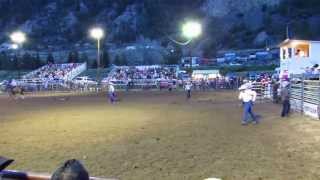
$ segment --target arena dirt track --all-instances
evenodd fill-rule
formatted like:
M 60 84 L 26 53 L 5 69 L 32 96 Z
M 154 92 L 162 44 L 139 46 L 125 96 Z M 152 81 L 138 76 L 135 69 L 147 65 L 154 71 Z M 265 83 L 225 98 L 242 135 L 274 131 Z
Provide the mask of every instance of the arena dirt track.
M 102 94 L 98 95 L 75 96 L 67 100 L 50 97 L 29 97 L 22 101 L 14 101 L 0 95 L 0 155 L 13 158 L 17 161 L 10 169 L 50 173 L 60 164 L 67 159 L 74 158 L 81 159 L 92 176 L 111 177 L 127 180 L 190 180 L 197 180 L 212 177 L 218 177 L 224 179 L 277 179 L 281 180 L 308 179 L 320 179 L 320 122 L 308 119 L 298 115 L 285 119 L 278 118 L 279 112 L 279 105 L 268 104 L 255 104 L 255 109 L 262 117 L 261 124 L 244 127 L 240 126 L 241 109 L 234 92 L 222 92 L 196 93 L 190 102 L 186 100 L 183 92 L 131 92 L 120 94 L 120 102 L 114 106 L 110 105 Z

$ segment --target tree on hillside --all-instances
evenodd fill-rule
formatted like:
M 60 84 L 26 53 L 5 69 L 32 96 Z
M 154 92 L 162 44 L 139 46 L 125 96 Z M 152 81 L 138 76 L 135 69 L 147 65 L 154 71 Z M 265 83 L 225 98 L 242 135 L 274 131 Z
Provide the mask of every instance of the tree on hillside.
M 16 68 L 17 67 L 13 67 L 13 58 L 10 58 L 7 54 L 6 52 L 1 52 L 0 57 L 1 65 L 1 69 L 6 70 L 12 70 Z
M 4 65 L 3 62 L 5 61 L 1 53 L 0 55 L 0 70 L 3 70 L 4 67 L 2 66 Z
M 77 50 L 76 51 L 75 49 L 74 54 L 75 63 L 78 63 L 79 61 L 79 54 Z
M 108 50 L 104 50 L 102 54 L 101 55 L 101 67 L 106 68 L 108 68 L 110 65 L 110 59 L 109 55 Z
M 115 56 L 114 63 L 115 65 L 120 66 L 121 64 L 121 59 L 119 55 L 118 54 Z
M 42 64 L 39 53 L 37 51 L 35 58 L 34 56 L 35 60 L 33 61 L 35 61 L 33 69 L 34 69 L 38 68 L 42 66 Z
M 19 61 L 20 65 L 20 69 L 28 69 L 28 70 L 32 69 L 34 61 L 33 63 L 33 59 L 32 56 L 28 53 L 24 53 L 20 62 Z
M 120 65 L 124 66 L 128 65 L 128 62 L 126 57 L 122 54 L 121 56 L 120 54 Z
M 11 60 L 10 65 L 8 70 L 20 70 L 20 68 L 19 59 L 17 55 L 14 55 Z
M 88 64 L 89 59 L 86 53 L 84 52 L 82 53 L 81 54 L 79 60 L 79 62 L 84 63 L 86 62 Z
M 51 52 L 50 52 L 47 57 L 47 64 L 51 64 L 50 63 L 54 64 L 55 63 L 54 58 Z
M 182 50 L 180 46 L 175 46 L 174 49 L 173 49 L 169 51 L 167 56 L 166 59 L 166 64 L 179 64 L 182 57 Z
M 78 63 L 79 61 L 79 56 L 78 51 L 74 50 L 76 51 L 73 51 L 69 52 L 68 59 L 68 63 Z

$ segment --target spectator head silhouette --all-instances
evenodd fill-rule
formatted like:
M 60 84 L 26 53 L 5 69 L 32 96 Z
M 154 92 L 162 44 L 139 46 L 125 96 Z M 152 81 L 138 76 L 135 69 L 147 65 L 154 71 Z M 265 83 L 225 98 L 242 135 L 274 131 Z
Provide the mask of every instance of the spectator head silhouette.
M 73 159 L 67 161 L 52 174 L 51 180 L 89 180 L 89 175 L 87 171 L 84 167 L 78 160 Z

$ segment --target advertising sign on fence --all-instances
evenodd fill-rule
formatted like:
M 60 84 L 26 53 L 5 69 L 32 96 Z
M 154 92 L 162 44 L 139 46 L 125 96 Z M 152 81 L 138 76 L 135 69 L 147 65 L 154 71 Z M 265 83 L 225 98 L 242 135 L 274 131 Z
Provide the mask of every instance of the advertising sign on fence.
M 315 118 L 319 118 L 319 109 L 318 105 L 313 104 L 304 102 L 303 106 L 303 110 L 305 114 Z
M 295 110 L 296 111 L 300 111 L 301 113 L 301 107 L 302 103 L 301 100 L 295 99 L 291 99 L 290 101 L 291 109 Z

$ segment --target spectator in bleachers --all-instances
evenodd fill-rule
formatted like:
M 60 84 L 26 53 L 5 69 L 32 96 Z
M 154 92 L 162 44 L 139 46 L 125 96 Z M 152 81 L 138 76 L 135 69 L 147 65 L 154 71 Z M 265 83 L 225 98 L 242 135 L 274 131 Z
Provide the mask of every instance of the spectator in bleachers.
M 176 79 L 175 72 L 173 71 L 169 68 L 162 67 L 158 66 L 160 67 L 146 67 L 142 68 L 130 67 L 119 67 L 115 72 L 115 73 L 110 75 L 111 77 L 111 79 L 119 81 L 127 81 L 128 79 L 137 80 L 157 79 L 166 79 L 164 80 L 172 79 Z
M 82 164 L 77 160 L 73 159 L 67 161 L 52 174 L 51 180 L 89 180 L 89 174 Z

